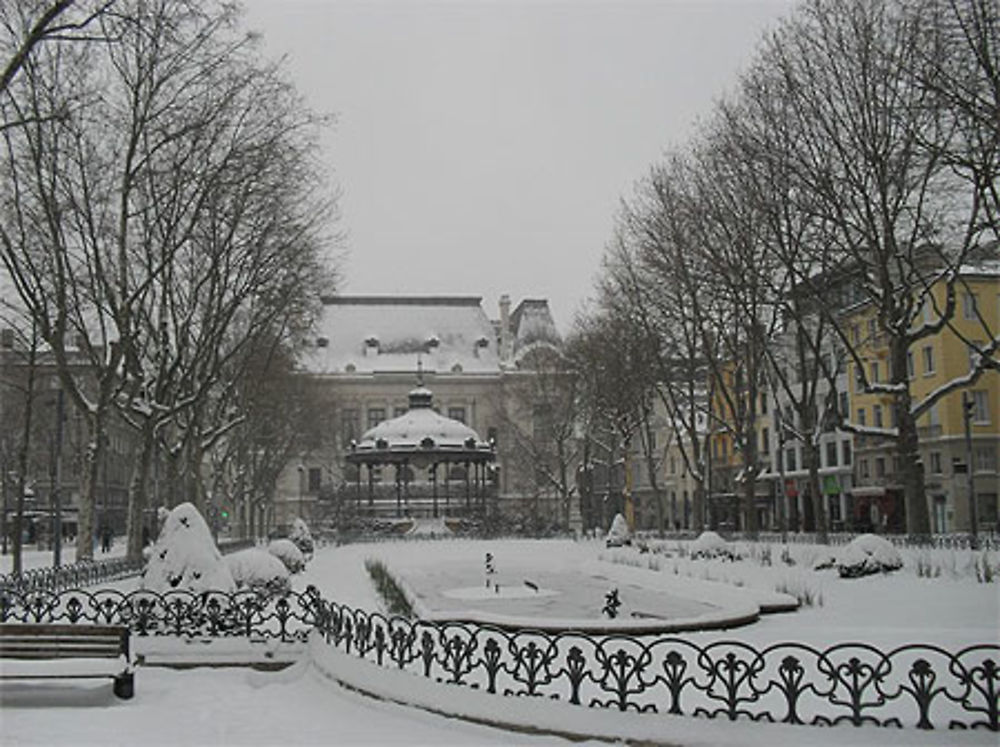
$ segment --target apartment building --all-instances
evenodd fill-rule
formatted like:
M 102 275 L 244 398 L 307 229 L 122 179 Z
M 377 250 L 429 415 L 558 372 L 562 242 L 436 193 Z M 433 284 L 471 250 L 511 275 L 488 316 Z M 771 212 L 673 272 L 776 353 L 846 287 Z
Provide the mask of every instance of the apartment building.
M 971 528 L 970 481 L 974 491 L 979 529 L 997 529 L 1000 445 L 1000 373 L 995 369 L 983 372 L 973 383 L 955 388 L 928 408 L 918 420 L 919 448 L 930 515 L 934 532 L 967 531 Z M 1000 262 L 985 262 L 963 267 L 956 288 L 956 310 L 950 322 L 937 333 L 918 342 L 907 356 L 907 374 L 916 406 L 936 392 L 966 377 L 976 362 L 976 354 L 969 343 L 983 345 L 1000 330 Z M 893 440 L 875 435 L 861 435 L 855 441 L 854 517 L 859 524 L 902 530 L 903 522 L 902 485 Z M 869 381 L 885 382 L 889 375 L 888 348 L 871 309 L 863 308 L 850 319 L 850 335 L 856 340 Z M 895 412 L 891 396 L 865 392 L 856 363 L 850 363 L 850 412 L 853 423 L 878 428 L 895 428 Z M 946 304 L 946 285 L 941 281 L 933 288 L 916 324 L 937 322 Z M 963 396 L 970 403 L 963 408 Z M 970 435 L 966 439 L 966 418 Z

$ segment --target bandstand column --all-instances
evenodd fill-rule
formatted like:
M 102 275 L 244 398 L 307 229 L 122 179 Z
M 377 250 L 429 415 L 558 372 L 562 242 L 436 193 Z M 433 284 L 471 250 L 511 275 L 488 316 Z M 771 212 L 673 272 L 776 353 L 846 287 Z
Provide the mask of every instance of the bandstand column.
M 359 511 L 361 504 L 361 465 L 359 464 L 357 465 L 356 488 L 356 507 Z M 369 475 L 370 473 L 370 466 L 369 468 Z
M 450 469 L 451 463 L 446 461 L 445 466 L 445 479 L 444 483 L 445 493 L 446 514 L 450 511 L 450 492 L 449 488 L 450 480 Z
M 471 507 L 470 504 L 470 478 L 469 474 L 470 462 L 464 462 L 465 474 L 465 493 L 466 513 L 468 514 Z
M 403 461 L 403 474 L 404 500 L 408 514 L 410 508 L 409 475 L 410 471 L 408 459 Z
M 373 473 L 374 467 L 371 463 L 367 465 L 368 485 L 368 507 L 373 510 L 373 501 L 374 497 L 373 492 Z
M 399 518 L 402 516 L 401 507 L 401 493 L 402 487 L 401 480 L 402 476 L 401 469 L 401 463 L 396 463 L 395 467 L 396 473 L 396 517 Z
M 438 464 L 434 463 L 431 468 L 432 484 L 433 514 L 434 519 L 438 517 L 438 506 L 437 483 L 437 474 Z

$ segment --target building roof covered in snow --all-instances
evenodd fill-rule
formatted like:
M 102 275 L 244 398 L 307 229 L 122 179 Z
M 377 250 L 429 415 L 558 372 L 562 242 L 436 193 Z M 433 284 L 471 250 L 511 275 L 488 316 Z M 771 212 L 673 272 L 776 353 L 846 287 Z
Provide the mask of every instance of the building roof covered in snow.
M 497 373 L 500 369 L 497 340 L 494 329 L 477 296 L 341 296 L 325 298 L 316 337 L 301 360 L 302 367 L 312 374 L 338 374 L 416 371 L 419 359 L 424 371 L 436 373 Z
M 513 343 L 513 355 L 516 360 L 529 350 L 540 345 L 559 346 L 561 341 L 546 299 L 525 299 L 519 303 L 510 316 L 511 332 Z

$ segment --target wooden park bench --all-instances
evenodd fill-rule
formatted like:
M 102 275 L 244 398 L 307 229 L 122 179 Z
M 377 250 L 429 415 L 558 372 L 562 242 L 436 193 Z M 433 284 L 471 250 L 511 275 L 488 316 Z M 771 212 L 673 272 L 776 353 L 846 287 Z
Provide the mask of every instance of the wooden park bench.
M 114 694 L 121 699 L 132 698 L 134 691 L 133 668 L 129 647 L 130 630 L 124 626 L 81 624 L 40 624 L 0 623 L 0 679 L 36 680 L 41 679 L 114 678 Z

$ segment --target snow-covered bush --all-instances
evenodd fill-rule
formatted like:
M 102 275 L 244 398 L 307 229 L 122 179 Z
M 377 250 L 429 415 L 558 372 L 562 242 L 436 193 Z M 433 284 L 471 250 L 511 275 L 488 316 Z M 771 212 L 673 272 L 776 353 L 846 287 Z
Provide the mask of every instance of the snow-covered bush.
M 902 558 L 898 550 L 887 539 L 871 534 L 865 534 L 857 537 L 844 548 L 839 555 L 837 562 L 838 574 L 844 578 L 851 578 L 883 572 L 897 570 L 903 566 Z
M 282 562 L 289 572 L 293 574 L 301 571 L 305 568 L 306 562 L 305 557 L 293 541 L 289 539 L 275 539 L 270 542 L 268 546 L 268 552 Z
M 314 542 L 308 526 L 302 518 L 296 517 L 293 523 L 288 537 L 300 550 L 307 560 L 311 557 L 314 551 Z
M 731 560 L 736 560 L 740 558 L 739 552 L 714 531 L 704 531 L 688 548 L 689 556 L 693 559 L 706 558 L 721 558 Z
M 613 520 L 609 531 L 606 537 L 606 546 L 611 547 L 626 545 L 631 543 L 631 533 L 625 518 L 621 513 L 617 513 Z
M 226 563 L 238 588 L 245 588 L 271 594 L 284 594 L 289 592 L 291 588 L 289 571 L 280 559 L 268 552 L 257 548 L 252 548 L 234 553 L 226 557 Z
M 158 538 L 152 549 L 147 566 L 143 572 L 140 584 L 141 588 L 162 593 L 177 589 L 199 592 L 211 590 L 230 592 L 235 589 L 235 581 L 214 542 L 207 524 L 194 505 L 186 502 L 176 507 L 166 516 Z

